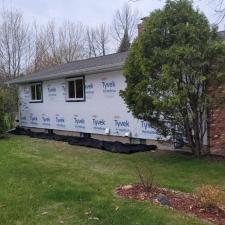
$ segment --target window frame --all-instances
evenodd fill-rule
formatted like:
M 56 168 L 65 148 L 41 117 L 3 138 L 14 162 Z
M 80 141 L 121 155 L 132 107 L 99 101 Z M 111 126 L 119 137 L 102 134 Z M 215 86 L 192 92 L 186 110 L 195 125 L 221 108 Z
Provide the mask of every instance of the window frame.
M 43 103 L 43 86 L 42 82 L 36 82 L 34 83 L 30 83 L 30 102 L 28 103 Z M 31 91 L 33 85 L 34 87 L 35 85 L 35 96 L 37 99 L 37 87 L 36 89 L 37 85 L 41 85 L 41 99 L 40 100 L 34 99 L 32 99 L 32 89 Z
M 66 88 L 67 86 L 66 90 L 67 88 L 66 93 L 66 102 L 82 102 L 86 101 L 85 88 L 85 76 L 79 76 L 77 77 L 67 78 L 66 81 Z M 76 80 L 82 80 L 83 86 L 83 98 L 69 98 L 69 83 L 70 81 L 74 81 L 74 87 L 75 97 L 76 95 Z

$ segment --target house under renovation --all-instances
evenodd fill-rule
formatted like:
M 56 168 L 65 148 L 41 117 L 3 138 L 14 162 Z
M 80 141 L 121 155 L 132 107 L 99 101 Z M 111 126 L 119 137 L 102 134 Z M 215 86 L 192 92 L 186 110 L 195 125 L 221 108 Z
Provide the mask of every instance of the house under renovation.
M 128 110 L 119 93 L 126 86 L 125 79 L 123 75 L 123 66 L 127 56 L 127 52 L 76 61 L 61 65 L 26 76 L 20 77 L 10 82 L 10 84 L 18 84 L 19 88 L 19 122 L 21 127 L 28 128 L 37 131 L 52 131 L 57 134 L 81 136 L 90 136 L 97 139 L 137 143 L 155 143 L 159 137 L 155 131 L 148 122 L 135 119 Z
M 123 100 L 120 96 L 120 91 L 126 87 L 126 83 L 123 74 L 123 67 L 128 53 L 124 52 L 93 58 L 76 61 L 57 66 L 26 76 L 20 77 L 9 82 L 11 84 L 18 84 L 19 88 L 19 122 L 21 127 L 36 131 L 53 132 L 56 134 L 75 136 L 88 136 L 96 139 L 136 143 L 155 144 L 160 148 L 169 149 L 174 149 L 173 143 L 158 141 L 160 137 L 147 121 L 135 119 L 128 110 Z M 211 152 L 225 155 L 225 111 L 220 111 L 224 109 L 216 109 L 212 115 L 209 126 L 208 135 L 204 143 L 210 148 Z M 224 87 L 218 87 L 219 93 L 224 93 Z

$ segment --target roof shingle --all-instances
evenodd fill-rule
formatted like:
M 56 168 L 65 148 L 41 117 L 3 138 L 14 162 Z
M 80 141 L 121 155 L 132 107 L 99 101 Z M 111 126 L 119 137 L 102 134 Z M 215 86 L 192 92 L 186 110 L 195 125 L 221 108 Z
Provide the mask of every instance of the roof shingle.
M 58 65 L 32 74 L 17 78 L 9 82 L 10 83 L 22 83 L 36 81 L 55 79 L 56 76 L 65 75 L 80 74 L 85 74 L 85 72 L 89 72 L 89 74 L 96 71 L 96 68 L 100 70 L 104 68 L 106 71 L 108 67 L 120 66 L 122 67 L 127 57 L 128 53 L 129 52 L 124 52 L 122 53 L 118 53 L 92 58 L 81 60 L 74 61 L 69 63 Z

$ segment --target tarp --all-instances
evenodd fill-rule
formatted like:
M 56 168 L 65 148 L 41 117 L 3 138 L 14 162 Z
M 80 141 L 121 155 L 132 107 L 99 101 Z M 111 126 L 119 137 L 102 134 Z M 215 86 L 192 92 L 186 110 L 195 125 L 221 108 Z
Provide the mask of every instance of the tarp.
M 129 154 L 139 152 L 143 152 L 147 151 L 156 150 L 158 146 L 154 145 L 134 144 L 126 144 L 119 142 L 103 141 L 91 138 L 81 137 L 76 137 L 53 134 L 51 134 L 40 132 L 33 132 L 29 130 L 26 130 L 22 128 L 16 128 L 15 130 L 11 130 L 9 133 L 16 135 L 25 135 L 29 136 L 33 138 L 46 139 L 51 140 L 68 142 L 71 145 L 75 145 L 82 146 L 99 149 L 110 152 L 119 153 Z

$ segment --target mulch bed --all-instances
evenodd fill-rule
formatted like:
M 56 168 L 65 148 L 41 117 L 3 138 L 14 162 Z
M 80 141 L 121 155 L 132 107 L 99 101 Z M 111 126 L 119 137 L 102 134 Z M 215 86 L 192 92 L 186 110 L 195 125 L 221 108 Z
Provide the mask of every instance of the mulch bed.
M 161 205 L 156 199 L 159 194 L 162 194 L 166 196 L 170 203 L 170 207 L 173 209 L 197 216 L 198 217 L 220 225 L 225 225 L 225 212 L 219 209 L 211 211 L 208 210 L 202 207 L 197 199 L 191 194 L 175 191 L 163 188 L 156 187 L 149 193 L 145 192 L 143 186 L 138 184 L 134 185 L 121 186 L 116 189 L 116 193 L 120 196 L 125 198 L 139 200 L 143 200 L 141 201 L 147 200 L 155 203 Z

